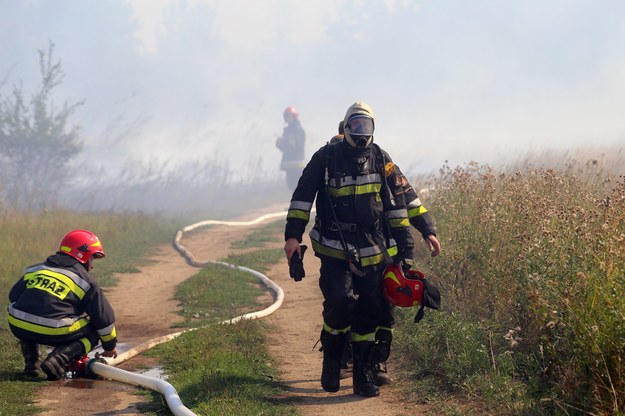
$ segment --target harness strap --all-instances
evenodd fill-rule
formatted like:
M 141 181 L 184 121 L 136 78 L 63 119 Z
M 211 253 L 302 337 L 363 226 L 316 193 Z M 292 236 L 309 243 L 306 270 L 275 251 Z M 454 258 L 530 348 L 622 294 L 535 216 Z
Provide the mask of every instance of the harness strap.
M 357 225 L 358 224 L 352 223 L 337 222 L 333 221 L 329 226 L 328 229 L 331 231 L 343 231 L 353 233 L 357 231 L 358 230 Z

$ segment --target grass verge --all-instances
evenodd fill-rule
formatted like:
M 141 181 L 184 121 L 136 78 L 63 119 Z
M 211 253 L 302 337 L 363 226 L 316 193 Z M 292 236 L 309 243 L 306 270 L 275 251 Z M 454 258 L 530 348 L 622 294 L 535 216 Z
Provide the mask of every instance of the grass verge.
M 151 349 L 147 354 L 157 356 L 170 383 L 175 386 L 183 402 L 197 414 L 206 415 L 289 415 L 297 414 L 289 399 L 284 397 L 285 389 L 277 380 L 277 370 L 267 350 L 267 325 L 259 320 L 246 320 L 233 324 L 221 324 L 217 322 L 263 308 L 270 298 L 263 299 L 262 306 L 258 299 L 267 296 L 267 289 L 251 274 L 219 265 L 209 265 L 178 286 L 176 296 L 183 306 L 182 314 L 185 319 L 181 326 L 200 328 L 185 333 L 174 340 Z M 232 247 L 251 249 L 247 253 L 228 257 L 222 261 L 252 269 L 264 273 L 284 255 L 280 249 L 266 247 L 272 242 L 281 241 L 282 221 L 261 226 L 244 239 L 232 243 Z M 152 400 L 140 410 L 151 414 L 161 414 L 168 411 L 160 395 L 149 392 Z

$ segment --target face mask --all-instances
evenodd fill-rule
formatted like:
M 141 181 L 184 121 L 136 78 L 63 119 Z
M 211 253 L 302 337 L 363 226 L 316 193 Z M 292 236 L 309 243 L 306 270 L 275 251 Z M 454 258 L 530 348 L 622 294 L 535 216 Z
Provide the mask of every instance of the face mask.
M 347 124 L 347 129 L 356 147 L 363 148 L 367 146 L 371 141 L 374 130 L 374 124 L 371 118 L 365 115 L 355 115 L 350 118 Z

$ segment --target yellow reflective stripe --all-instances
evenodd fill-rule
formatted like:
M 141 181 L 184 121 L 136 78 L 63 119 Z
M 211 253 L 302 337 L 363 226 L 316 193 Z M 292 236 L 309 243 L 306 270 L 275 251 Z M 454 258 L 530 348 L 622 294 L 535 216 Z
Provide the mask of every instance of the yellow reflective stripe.
M 43 278 L 40 276 L 45 276 L 57 280 L 77 296 L 81 301 L 85 294 L 85 290 L 74 282 L 71 278 L 63 274 L 49 270 L 43 269 L 24 274 L 24 278 L 27 288 L 33 287 L 39 289 L 44 290 L 62 299 L 64 299 L 68 293 L 67 291 L 59 291 L 59 288 L 53 289 L 50 288 L 51 284 L 43 285 Z
M 356 187 L 355 193 L 358 195 L 366 194 L 371 193 L 377 193 L 379 192 L 381 188 L 381 184 L 380 183 L 376 183 L 374 184 L 367 184 L 359 186 Z
M 373 266 L 379 264 L 384 260 L 384 257 L 382 253 L 372 256 L 360 258 L 360 264 L 363 266 Z
M 352 185 L 346 186 L 339 188 L 328 187 L 328 191 L 332 196 L 337 197 L 347 196 L 354 195 L 361 195 L 373 193 L 379 193 L 381 187 L 381 183 L 369 183 L 371 184 L 356 185 Z
M 289 210 L 287 214 L 287 218 L 294 218 L 301 219 L 307 221 L 309 220 L 310 216 L 310 212 L 299 210 Z
M 333 335 L 337 335 L 342 333 L 346 333 L 350 331 L 351 325 L 349 325 L 346 327 L 341 329 L 337 329 L 330 327 L 325 321 L 323 324 L 323 329 L 327 332 Z
M 342 250 L 335 249 L 327 246 L 322 245 L 318 242 L 314 240 L 311 240 L 314 252 L 330 257 L 333 257 L 338 259 L 345 260 L 347 259 L 345 252 Z
M 422 206 L 420 206 L 416 208 L 412 208 L 408 209 L 408 216 L 409 218 L 413 218 L 421 215 L 427 212 L 428 212 L 426 208 Z
M 370 333 L 366 334 L 358 334 L 352 331 L 351 334 L 351 340 L 354 342 L 358 342 L 375 341 L 375 332 Z
M 376 328 L 376 332 L 382 330 L 384 330 L 390 332 L 394 332 L 394 329 L 391 327 L 379 326 Z
M 409 227 L 410 225 L 408 218 L 393 218 L 389 219 L 389 225 L 393 228 Z
M 388 254 L 392 257 L 398 254 L 398 247 L 395 245 L 387 250 Z
M 26 321 L 21 320 L 12 316 L 13 315 L 8 315 L 8 322 L 12 325 L 19 328 L 32 332 L 47 335 L 65 335 L 76 331 L 86 326 L 90 321 L 86 318 L 82 318 L 75 322 L 71 325 L 57 328 L 48 327 L 31 323 Z
M 353 195 L 354 193 L 355 185 L 350 185 L 352 186 L 348 186 L 340 188 L 336 188 L 328 187 L 328 191 L 331 195 L 336 197 Z
M 115 338 L 116 338 L 116 330 L 114 327 L 110 334 L 104 335 L 100 335 L 100 339 L 104 342 L 112 340 Z
M 343 260 L 348 260 L 344 250 L 335 249 L 331 247 L 323 245 L 318 242 L 314 240 L 311 240 L 314 252 L 319 254 L 338 259 Z M 361 257 L 360 264 L 363 266 L 373 266 L 381 263 L 384 259 L 384 255 L 381 253 L 377 253 L 377 254 L 365 257 Z M 397 254 L 397 247 L 395 246 L 388 249 L 388 251 L 391 257 Z
M 79 341 L 82 343 L 85 348 L 85 353 L 91 352 L 92 346 L 90 342 L 87 338 L 81 338 Z

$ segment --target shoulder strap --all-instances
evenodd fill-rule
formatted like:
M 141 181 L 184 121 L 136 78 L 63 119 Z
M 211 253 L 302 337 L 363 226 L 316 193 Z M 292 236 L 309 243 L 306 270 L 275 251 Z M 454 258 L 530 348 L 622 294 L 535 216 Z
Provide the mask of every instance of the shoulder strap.
M 377 170 L 384 175 L 385 178 L 385 171 L 386 159 L 383 152 L 377 143 L 372 143 L 374 156 L 375 156 Z
M 330 159 L 335 155 L 336 149 L 336 145 L 327 143 L 325 147 L 325 161 L 326 159 L 324 174 L 325 191 L 328 199 L 330 211 L 333 219 L 335 223 L 339 224 L 337 217 L 332 201 L 332 195 L 328 192 L 329 178 L 329 171 Z M 340 227 L 338 227 L 338 232 L 340 241 L 346 256 L 347 262 L 351 272 L 357 276 L 364 276 L 364 273 L 358 268 L 359 262 L 359 255 L 355 248 L 349 248 L 345 240 Z

